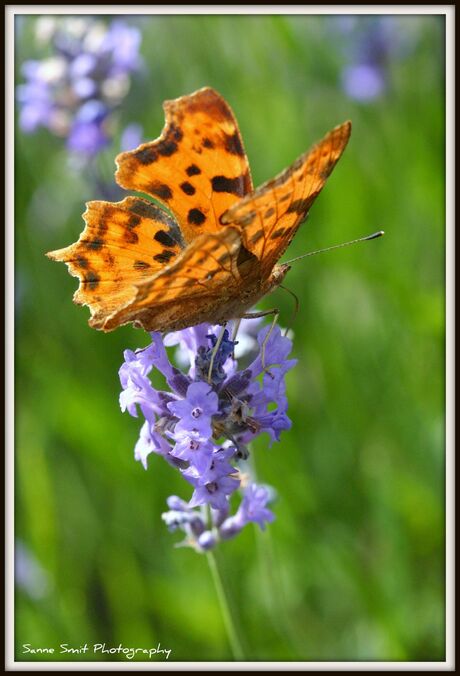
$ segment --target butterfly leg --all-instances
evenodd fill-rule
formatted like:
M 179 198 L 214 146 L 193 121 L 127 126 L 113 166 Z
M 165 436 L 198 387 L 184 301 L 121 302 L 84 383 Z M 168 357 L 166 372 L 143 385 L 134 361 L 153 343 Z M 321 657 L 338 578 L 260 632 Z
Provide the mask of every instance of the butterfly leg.
M 236 339 L 241 322 L 241 318 L 234 320 L 234 325 L 233 327 L 231 341 L 235 343 Z M 231 356 L 234 361 L 235 359 L 234 349 Z
M 262 366 L 264 371 L 271 375 L 266 366 L 265 362 L 265 358 L 266 346 L 270 336 L 274 329 L 276 325 L 280 313 L 279 309 L 275 308 L 270 310 L 258 312 L 251 313 L 247 313 L 243 314 L 241 318 L 245 318 L 248 319 L 253 318 L 253 319 L 266 316 L 273 315 L 273 319 L 269 330 L 263 341 L 261 348 L 261 354 Z
M 241 323 L 241 319 L 243 318 L 240 318 L 236 319 L 233 327 L 231 340 L 234 341 L 236 340 L 236 337 Z
M 208 383 L 212 383 L 212 372 L 216 356 L 220 346 L 223 339 L 226 328 L 226 322 L 224 322 L 221 327 L 221 329 L 212 353 L 208 373 Z

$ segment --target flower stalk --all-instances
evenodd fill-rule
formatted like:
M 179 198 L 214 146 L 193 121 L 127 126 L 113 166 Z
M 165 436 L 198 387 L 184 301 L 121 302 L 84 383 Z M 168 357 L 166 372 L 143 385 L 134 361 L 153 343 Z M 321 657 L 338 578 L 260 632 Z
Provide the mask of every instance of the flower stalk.
M 213 552 L 208 551 L 206 555 L 217 594 L 226 630 L 233 656 L 235 661 L 244 661 L 244 655 L 238 635 L 233 621 L 223 583 L 220 575 L 215 557 Z

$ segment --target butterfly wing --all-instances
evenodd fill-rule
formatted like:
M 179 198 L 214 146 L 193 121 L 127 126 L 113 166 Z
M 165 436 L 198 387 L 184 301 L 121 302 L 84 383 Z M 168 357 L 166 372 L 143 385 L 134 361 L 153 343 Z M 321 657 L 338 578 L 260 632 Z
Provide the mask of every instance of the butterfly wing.
M 349 122 L 336 128 L 288 169 L 253 192 L 248 163 L 236 121 L 228 104 L 212 88 L 204 88 L 190 95 L 165 103 L 166 124 L 159 139 L 117 157 L 117 181 L 123 187 L 148 194 L 173 213 L 174 218 L 163 208 L 138 197 L 129 197 L 119 203 L 89 202 L 84 216 L 85 228 L 78 241 L 69 247 L 47 254 L 52 259 L 66 262 L 70 272 L 81 280 L 74 301 L 90 306 L 90 325 L 107 331 L 132 321 L 151 331 L 181 328 L 205 321 L 221 321 L 237 314 L 238 310 L 264 291 L 263 281 L 267 279 L 274 264 L 283 253 L 344 149 L 350 132 Z
M 244 247 L 259 259 L 261 278 L 266 278 L 293 238 L 299 226 L 306 218 L 309 210 L 346 147 L 351 131 L 351 122 L 345 122 L 328 133 L 325 137 L 274 179 L 269 180 L 230 208 L 221 218 L 222 223 L 241 227 Z
M 90 325 L 108 331 L 128 322 L 133 321 L 147 330 L 171 330 L 213 320 L 224 300 L 238 286 L 240 279 L 237 264 L 238 253 L 241 243 L 239 229 L 227 227 L 216 233 L 206 233 L 195 238 L 175 261 L 156 274 L 136 284 L 136 294 L 108 317 L 94 317 Z
M 135 150 L 118 155 L 116 180 L 124 188 L 141 192 L 151 196 L 171 210 L 180 224 L 184 239 L 188 243 L 204 232 L 216 232 L 221 229 L 220 216 L 242 197 L 253 190 L 248 161 L 236 120 L 230 107 L 220 95 L 208 86 L 190 95 L 163 103 L 166 123 L 161 135 L 157 140 L 142 145 Z
M 77 242 L 70 246 L 47 254 L 53 260 L 65 262 L 71 274 L 79 278 L 80 285 L 74 296 L 74 302 L 90 307 L 92 317 L 107 318 L 117 307 L 124 305 L 136 295 L 136 285 L 146 277 L 157 273 L 172 263 L 186 247 L 175 220 L 157 206 L 140 198 L 128 197 L 117 203 L 98 201 L 89 202 L 83 217 L 86 225 Z
M 72 246 L 48 254 L 51 259 L 67 262 L 70 273 L 80 278 L 80 286 L 74 297 L 75 302 L 90 306 L 91 325 L 97 328 L 107 328 L 109 316 L 116 316 L 122 324 L 126 316 L 133 317 L 139 300 L 138 289 L 147 277 L 156 279 L 157 274 L 177 261 L 181 252 L 198 237 L 198 242 L 189 253 L 198 256 L 196 246 L 200 245 L 205 253 L 214 246 L 215 240 L 204 241 L 203 235 L 220 233 L 223 229 L 218 219 L 229 207 L 252 189 L 249 167 L 236 120 L 229 106 L 219 94 L 210 88 L 204 88 L 188 96 L 165 102 L 166 125 L 159 139 L 117 157 L 117 180 L 121 186 L 146 193 L 173 212 L 177 222 L 165 209 L 139 198 L 127 198 L 120 203 L 90 202 L 84 216 L 86 226 L 78 241 Z M 193 295 L 203 295 L 203 285 L 195 284 Z M 161 293 L 154 292 L 155 302 L 160 301 Z M 232 230 L 224 239 L 234 239 Z M 182 269 L 180 263 L 173 268 L 176 272 Z M 162 289 L 166 278 L 158 283 Z M 110 328 L 117 326 L 112 318 Z M 189 287 L 186 298 L 193 293 Z

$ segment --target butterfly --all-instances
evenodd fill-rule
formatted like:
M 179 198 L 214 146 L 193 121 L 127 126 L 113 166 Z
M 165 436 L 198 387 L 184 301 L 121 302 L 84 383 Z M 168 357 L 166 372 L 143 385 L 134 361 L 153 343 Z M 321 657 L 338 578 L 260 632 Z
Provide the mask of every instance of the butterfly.
M 151 199 L 131 195 L 119 202 L 90 201 L 83 216 L 86 226 L 75 244 L 46 254 L 53 260 L 65 262 L 71 274 L 80 279 L 73 301 L 90 307 L 90 326 L 107 332 L 130 322 L 149 331 L 174 331 L 205 322 L 219 324 L 244 316 L 257 301 L 280 285 L 290 266 L 278 263 L 346 147 L 352 129 L 349 121 L 336 127 L 280 174 L 254 190 L 249 165 L 236 119 L 228 103 L 213 88 L 205 87 L 189 95 L 164 102 L 165 126 L 159 138 L 117 156 L 115 179 L 122 188 L 144 194 Z

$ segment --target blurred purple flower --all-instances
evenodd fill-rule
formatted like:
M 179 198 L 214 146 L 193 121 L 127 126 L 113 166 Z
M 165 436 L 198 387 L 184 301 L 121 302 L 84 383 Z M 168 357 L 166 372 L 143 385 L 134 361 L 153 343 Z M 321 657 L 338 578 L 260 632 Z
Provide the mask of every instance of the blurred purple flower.
M 268 489 L 248 482 L 238 465 L 249 456 L 248 444 L 261 433 L 267 432 L 273 441 L 279 439 L 281 431 L 289 429 L 291 424 L 288 418 L 284 379 L 286 373 L 297 361 L 287 359 L 293 344 L 276 326 L 268 337 L 269 326 L 263 327 L 256 336 L 259 351 L 247 368 L 239 370 L 234 354 L 236 344 L 225 329 L 217 351 L 217 332 L 214 327 L 205 324 L 170 334 L 163 341 L 159 333 L 152 333 L 152 344 L 146 348 L 135 352 L 126 349 L 124 363 L 120 369 L 120 379 L 123 389 L 119 399 L 122 409 L 137 417 L 138 407 L 146 418 L 135 451 L 135 457 L 146 467 L 150 453 L 161 455 L 195 488 L 188 504 L 173 497 L 167 502 L 171 510 L 162 515 L 169 528 L 182 530 L 186 535 L 186 543 L 201 551 L 213 547 L 220 539 L 232 537 L 251 521 L 263 527 L 274 518 L 267 506 L 272 497 Z M 179 345 L 188 358 L 188 372 L 175 368 L 169 361 L 164 345 Z M 153 387 L 148 376 L 153 367 L 160 370 L 171 391 L 161 391 Z M 239 488 L 244 498 L 234 517 L 229 516 L 231 497 Z M 261 351 L 265 344 L 265 365 L 262 364 Z
M 380 69 L 372 65 L 360 64 L 361 65 L 350 66 L 345 68 L 342 73 L 342 83 L 344 90 L 349 97 L 361 101 L 365 101 L 373 99 L 379 96 L 383 93 L 385 84 L 382 73 Z
M 241 504 L 235 516 L 226 519 L 220 526 L 220 534 L 225 539 L 231 538 L 239 532 L 247 523 L 252 522 L 258 523 L 261 529 L 264 530 L 267 522 L 273 521 L 274 517 L 273 513 L 266 507 L 273 498 L 270 489 L 266 486 L 259 486 L 254 483 L 250 483 L 246 490 Z
M 143 129 L 141 125 L 136 123 L 131 123 L 125 127 L 121 134 L 120 143 L 120 150 L 123 152 L 128 151 L 134 149 L 139 146 L 142 142 L 143 138 Z
M 136 28 L 128 26 L 121 20 L 114 20 L 111 25 L 110 29 L 106 34 L 101 46 L 100 52 L 108 55 L 112 58 L 111 73 L 123 73 L 136 70 L 140 68 L 141 64 L 139 53 L 141 38 L 140 32 Z
M 50 580 L 48 574 L 35 557 L 32 552 L 22 541 L 18 539 L 15 544 L 15 560 L 14 562 L 15 584 L 18 588 L 23 590 L 28 596 L 34 600 L 38 600 L 44 598 L 50 589 Z
M 335 32 L 345 37 L 342 46 L 343 56 L 347 62 L 343 67 L 341 75 L 342 88 L 349 97 L 357 101 L 364 103 L 370 102 L 383 95 L 387 86 L 388 74 L 388 66 L 390 59 L 401 58 L 404 54 L 402 47 L 404 41 L 405 29 L 404 23 L 396 20 L 392 17 L 355 17 L 339 16 L 331 19 L 330 24 Z
M 69 149 L 85 157 L 92 157 L 112 140 L 108 124 L 114 110 L 121 102 L 129 90 L 131 73 L 139 69 L 141 63 L 139 52 L 141 37 L 139 30 L 117 19 L 107 25 L 100 21 L 86 18 L 37 21 L 37 37 L 50 43 L 52 55 L 41 60 L 31 60 L 23 63 L 21 70 L 26 82 L 17 87 L 17 99 L 20 107 L 19 122 L 21 129 L 27 133 L 35 132 L 39 127 L 47 127 L 53 134 L 66 138 Z

